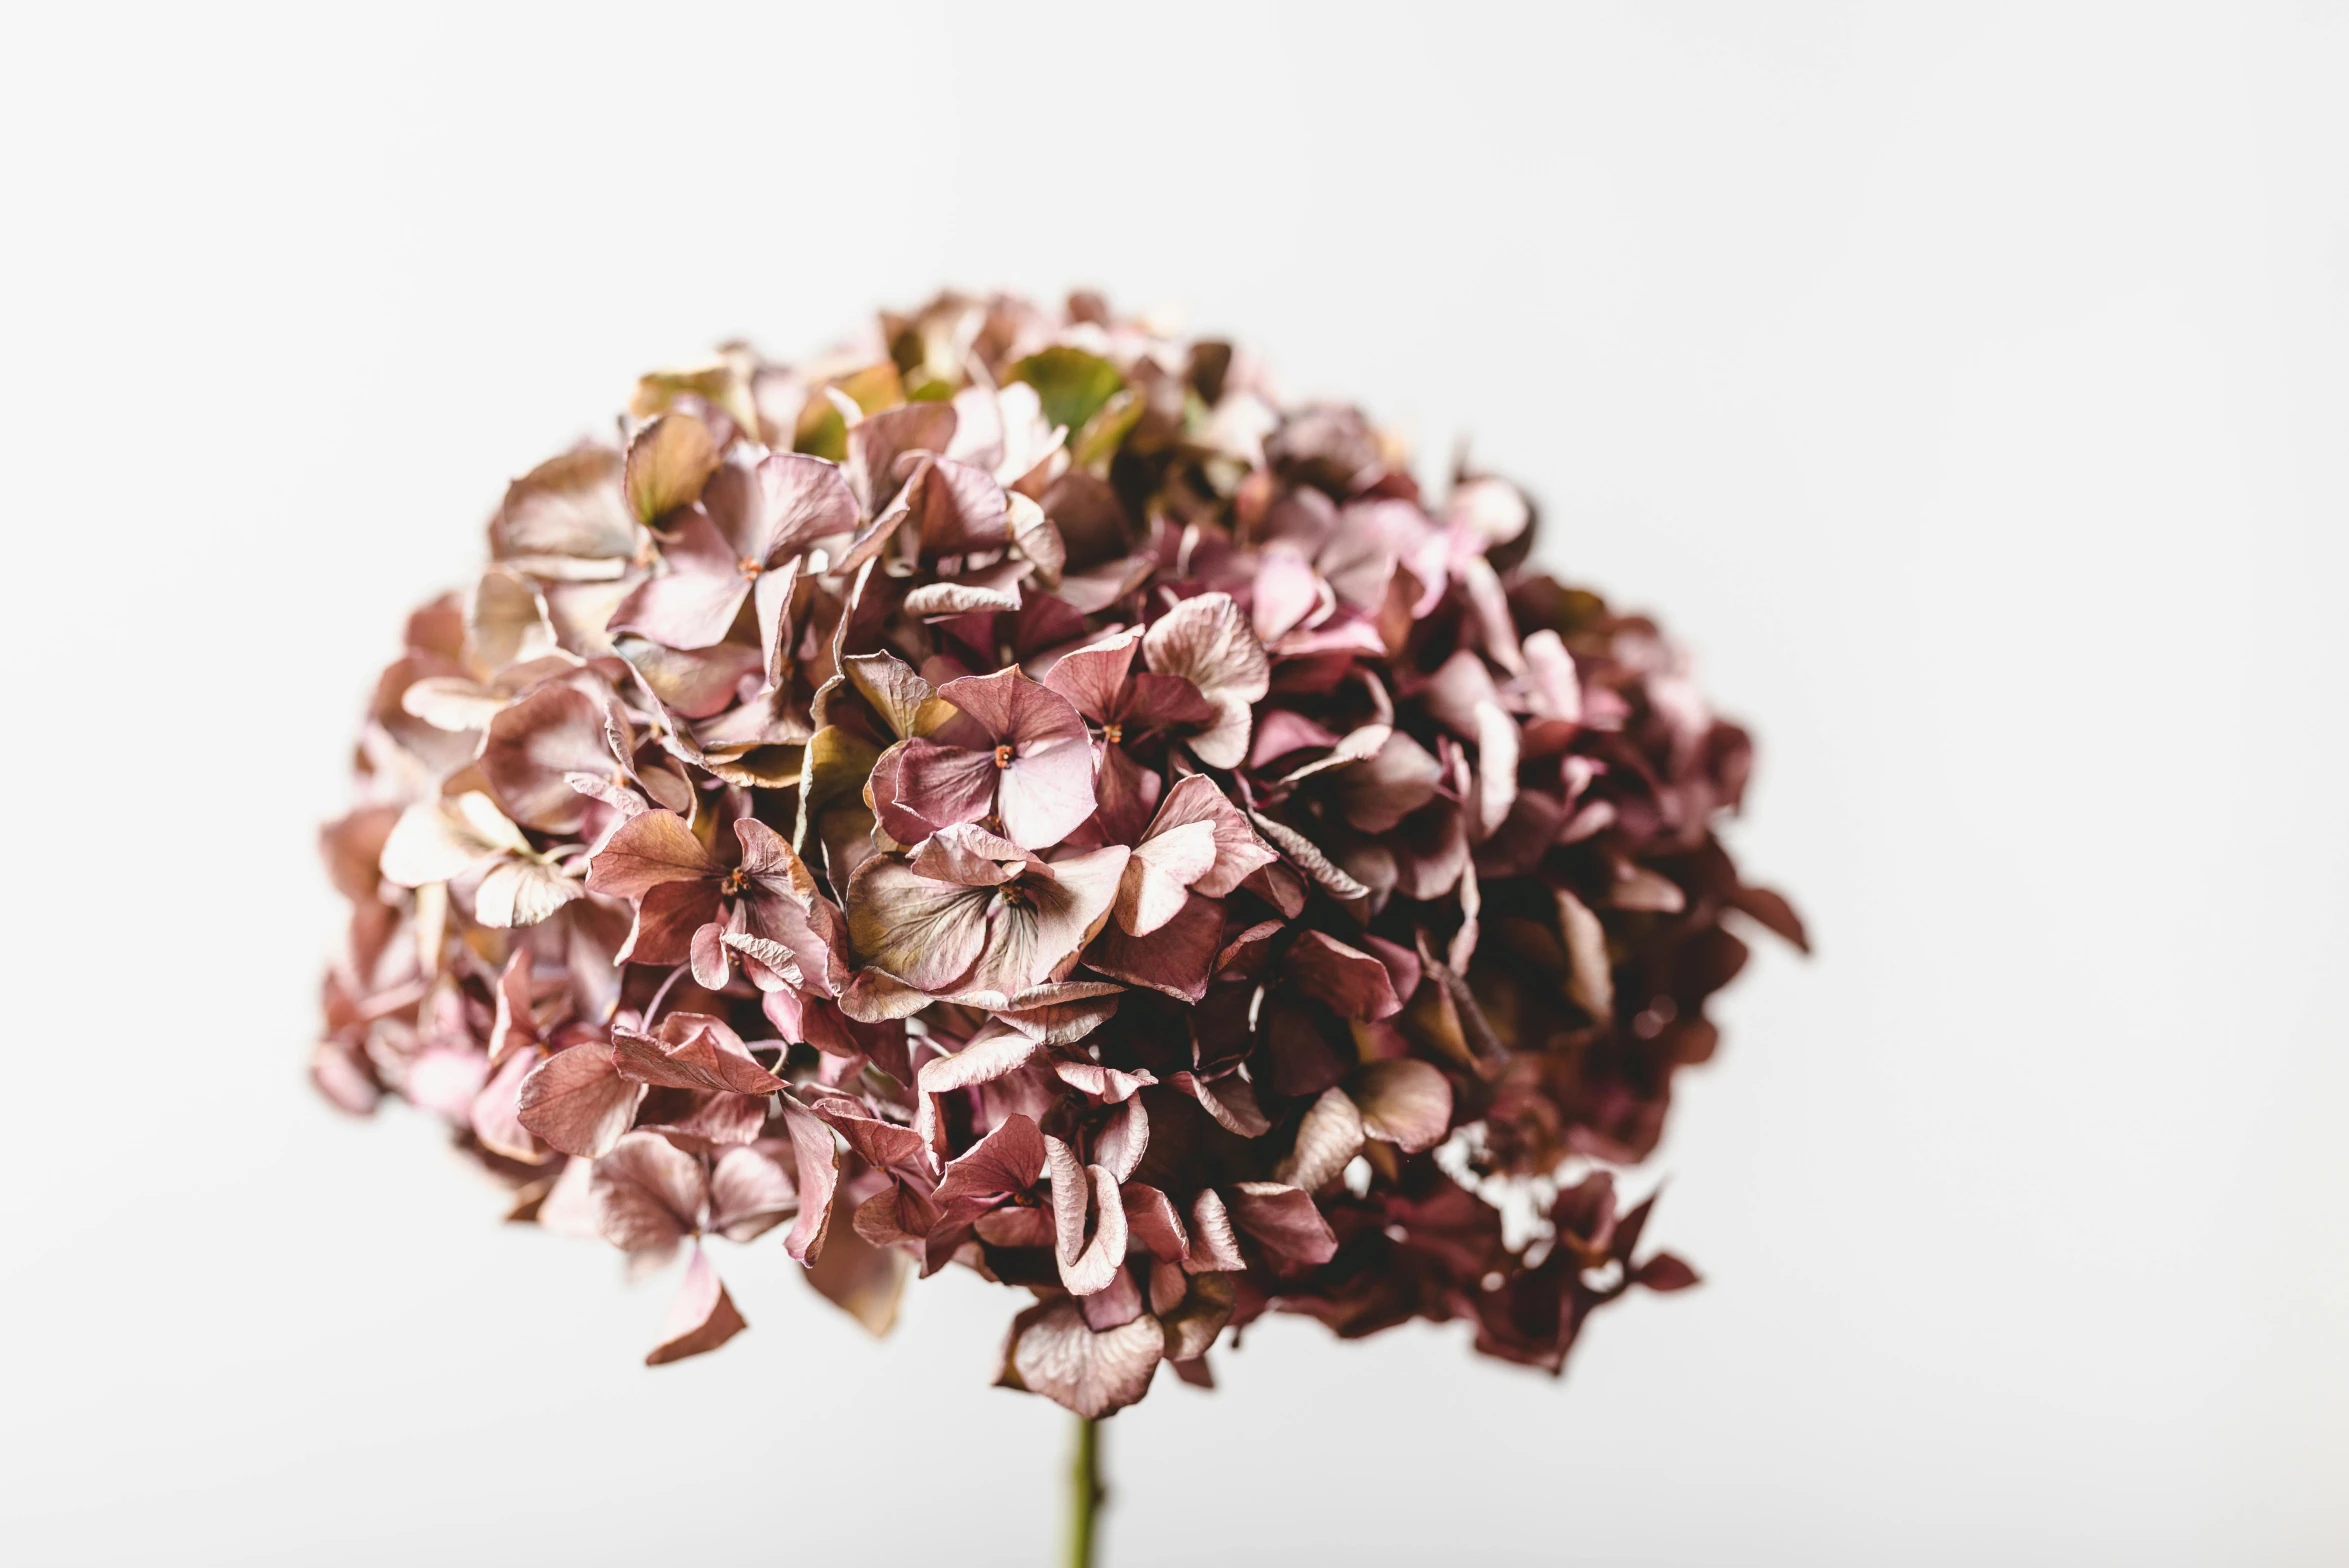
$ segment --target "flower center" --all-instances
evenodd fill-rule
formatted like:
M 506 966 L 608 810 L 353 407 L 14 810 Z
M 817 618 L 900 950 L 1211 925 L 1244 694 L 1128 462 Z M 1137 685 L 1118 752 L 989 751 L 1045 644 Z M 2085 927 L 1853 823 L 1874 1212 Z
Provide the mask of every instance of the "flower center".
M 764 570 L 763 563 L 754 558 L 744 557 L 738 561 L 738 572 L 747 579 L 755 579 L 761 575 Z
M 1113 721 L 1104 724 L 1102 733 L 1104 742 L 1110 745 L 1117 745 L 1122 743 L 1122 723 Z
M 735 896 L 742 892 L 747 882 L 747 873 L 743 868 L 737 867 L 727 873 L 721 884 L 721 893 L 726 896 Z
M 1030 901 L 1027 891 L 1016 882 L 1001 884 L 997 891 L 1003 904 L 1008 907 L 1018 908 L 1027 906 Z
M 994 762 L 999 769 L 1008 768 L 1014 756 L 1014 747 L 1009 744 L 999 744 L 994 749 Z

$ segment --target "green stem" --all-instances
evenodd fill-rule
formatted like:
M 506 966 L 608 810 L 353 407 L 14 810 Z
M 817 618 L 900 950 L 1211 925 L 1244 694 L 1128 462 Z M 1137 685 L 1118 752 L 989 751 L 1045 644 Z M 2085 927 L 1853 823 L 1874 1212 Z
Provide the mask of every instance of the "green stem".
M 1108 1493 L 1102 1479 L 1099 1426 L 1094 1419 L 1080 1417 L 1072 1473 L 1072 1510 L 1067 1561 L 1070 1568 L 1094 1568 L 1098 1517 Z

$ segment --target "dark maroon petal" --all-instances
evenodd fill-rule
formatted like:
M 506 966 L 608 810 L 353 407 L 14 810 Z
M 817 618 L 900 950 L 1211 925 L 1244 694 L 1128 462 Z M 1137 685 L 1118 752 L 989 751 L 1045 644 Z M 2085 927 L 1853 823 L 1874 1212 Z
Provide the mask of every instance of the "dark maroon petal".
M 1171 1086 L 1195 1099 L 1217 1123 L 1232 1133 L 1248 1138 L 1261 1137 L 1272 1125 L 1260 1108 L 1252 1086 L 1245 1080 L 1234 1076 L 1208 1081 L 1187 1072 L 1177 1072 L 1169 1081 Z
M 747 1326 L 699 1245 L 693 1247 L 682 1286 L 662 1329 L 663 1340 L 646 1357 L 646 1365 L 660 1365 L 716 1349 Z
M 618 961 L 660 965 L 680 963 L 692 956 L 692 940 L 703 930 L 711 926 L 719 910 L 720 897 L 716 883 L 708 880 L 669 882 L 652 888 L 641 897 L 627 942 L 618 953 Z
M 948 1211 L 975 1206 L 989 1207 L 1034 1187 L 1043 1175 L 1046 1162 L 1046 1143 L 1031 1118 L 1014 1114 L 947 1165 L 933 1196 Z
M 1276 1256 L 1292 1264 L 1317 1265 L 1328 1261 L 1336 1252 L 1337 1240 L 1308 1193 L 1278 1182 L 1243 1182 L 1225 1190 L 1233 1224 Z
M 1302 991 L 1344 1017 L 1364 1021 L 1388 1017 L 1402 1008 L 1388 969 L 1379 959 L 1319 932 L 1309 931 L 1299 936 L 1282 959 L 1281 974 Z
M 1195 1002 L 1205 994 L 1220 948 L 1224 928 L 1223 907 L 1214 900 L 1187 894 L 1175 917 L 1145 937 L 1131 936 L 1115 921 L 1107 922 L 1085 952 L 1085 963 L 1096 971 L 1127 983 L 1148 987 L 1185 1001 Z
M 1682 1260 L 1669 1253 L 1656 1253 L 1633 1271 L 1632 1280 L 1644 1287 L 1661 1293 L 1689 1288 L 1702 1282 L 1697 1272 Z

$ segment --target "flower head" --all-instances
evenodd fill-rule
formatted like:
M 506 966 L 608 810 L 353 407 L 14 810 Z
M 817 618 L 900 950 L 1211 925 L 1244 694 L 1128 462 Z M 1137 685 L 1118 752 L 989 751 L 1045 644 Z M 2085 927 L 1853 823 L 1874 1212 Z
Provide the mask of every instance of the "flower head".
M 1065 311 L 950 294 L 899 318 L 866 347 L 792 369 L 739 351 L 640 383 L 620 446 L 579 446 L 516 480 L 490 526 L 490 562 L 471 590 L 418 611 L 363 720 L 358 804 L 323 835 L 331 876 L 353 906 L 313 1072 L 335 1104 L 363 1113 L 389 1093 L 448 1118 L 461 1144 L 517 1191 L 515 1214 L 683 1273 L 654 1363 L 712 1351 L 745 1325 L 713 1261 L 723 1245 L 781 1244 L 820 1292 L 881 1333 L 907 1280 L 959 1264 L 1029 1296 L 1012 1318 L 999 1380 L 1097 1416 L 1142 1398 L 1161 1364 L 1205 1384 L 1212 1347 L 1266 1311 L 1306 1313 L 1353 1337 L 1416 1318 L 1469 1320 L 1480 1352 L 1557 1371 L 1589 1313 L 1631 1292 L 1693 1285 L 1689 1266 L 1643 1245 L 1652 1199 L 1623 1208 L 1616 1184 L 1659 1140 L 1675 1075 L 1718 1044 L 1705 1004 L 1747 959 L 1740 921 L 1803 942 L 1787 901 L 1742 879 L 1715 832 L 1751 767 L 1746 733 L 1713 715 L 1658 627 L 1529 567 L 1535 511 L 1505 480 L 1466 472 L 1427 495 L 1395 442 L 1350 407 L 1284 405 L 1228 344 L 1169 338 L 1082 298 Z

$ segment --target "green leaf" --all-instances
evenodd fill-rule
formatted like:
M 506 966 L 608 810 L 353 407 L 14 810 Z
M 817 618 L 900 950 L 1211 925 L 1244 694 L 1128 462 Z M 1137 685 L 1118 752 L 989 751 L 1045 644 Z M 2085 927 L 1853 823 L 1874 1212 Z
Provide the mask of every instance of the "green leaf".
M 1046 421 L 1076 432 L 1124 386 L 1124 379 L 1112 363 L 1068 345 L 1053 345 L 1016 363 L 1007 372 L 1007 380 L 1025 382 L 1036 389 Z

